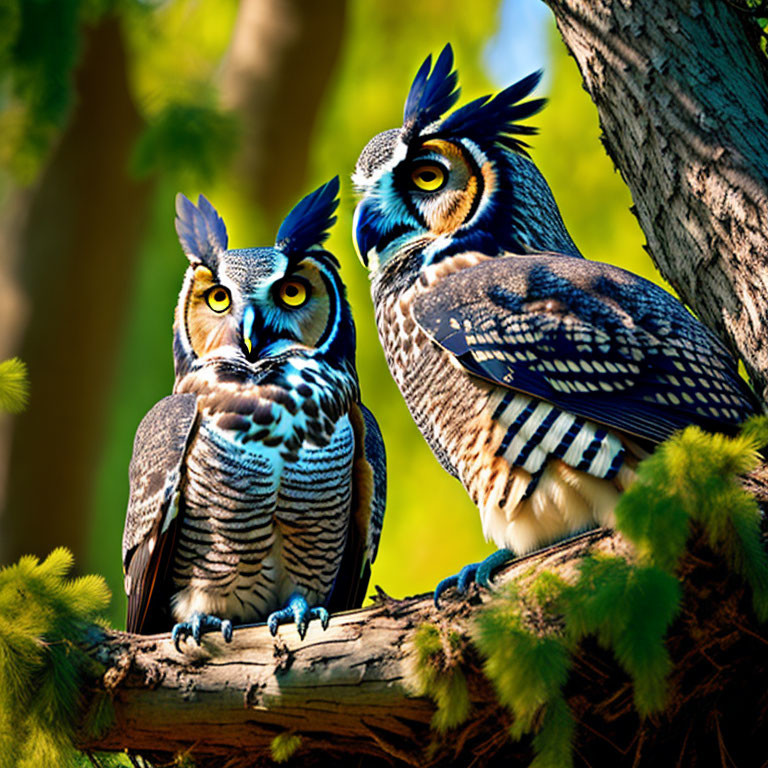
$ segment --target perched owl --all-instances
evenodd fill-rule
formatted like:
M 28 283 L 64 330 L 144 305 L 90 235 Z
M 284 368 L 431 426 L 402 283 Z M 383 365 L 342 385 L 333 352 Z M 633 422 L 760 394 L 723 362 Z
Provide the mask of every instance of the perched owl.
M 355 329 L 335 257 L 321 247 L 333 222 L 339 185 L 337 177 L 302 200 L 281 224 L 274 247 L 229 249 L 225 224 L 202 194 L 196 207 L 183 194 L 176 197 L 176 230 L 189 263 L 175 312 L 174 337 L 175 383 L 173 393 L 154 406 L 138 427 L 130 469 L 130 493 L 123 542 L 123 561 L 128 602 L 127 630 L 144 634 L 172 630 L 175 644 L 191 634 L 199 644 L 201 631 L 218 628 L 229 641 L 233 624 L 265 621 L 274 635 L 279 624 L 293 619 L 302 638 L 312 617 L 327 625 L 329 612 L 357 607 L 362 603 L 379 540 L 385 504 L 385 464 L 383 444 L 375 419 L 360 401 L 355 365 Z
M 501 549 L 481 564 L 471 564 L 438 585 L 434 598 L 453 585 L 463 592 L 472 579 L 486 587 L 492 568 L 512 557 L 595 525 L 611 525 L 618 496 L 633 482 L 638 461 L 676 430 L 690 424 L 728 433 L 759 408 L 755 397 L 737 373 L 737 365 L 723 344 L 676 299 L 650 282 L 617 267 L 584 260 L 566 230 L 550 190 L 516 136 L 535 132 L 516 123 L 541 109 L 543 100 L 522 101 L 540 80 L 537 72 L 494 96 L 477 99 L 443 117 L 459 97 L 451 49 L 447 45 L 432 68 L 429 57 L 418 72 L 406 100 L 403 126 L 375 136 L 360 154 L 353 179 L 362 197 L 355 214 L 354 235 L 361 259 L 369 267 L 379 335 L 391 371 L 420 430 L 445 469 L 460 480 L 479 508 L 484 534 Z

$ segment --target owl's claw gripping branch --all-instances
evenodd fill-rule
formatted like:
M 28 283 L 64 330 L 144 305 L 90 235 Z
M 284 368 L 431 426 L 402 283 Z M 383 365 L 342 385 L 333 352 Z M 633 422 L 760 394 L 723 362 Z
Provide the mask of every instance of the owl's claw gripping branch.
M 223 620 L 215 616 L 197 612 L 192 615 L 188 621 L 176 623 L 172 630 L 172 640 L 177 651 L 180 651 L 180 642 L 191 636 L 200 646 L 202 633 L 208 631 L 220 630 L 225 642 L 231 642 L 233 629 L 232 622 L 227 619 Z
M 433 598 L 435 606 L 439 608 L 439 599 L 450 587 L 455 587 L 459 594 L 464 595 L 473 581 L 483 588 L 489 589 L 492 572 L 516 557 L 511 550 L 502 548 L 478 563 L 471 563 L 463 567 L 458 574 L 448 577 L 439 582 L 434 592 Z
M 275 637 L 279 625 L 293 621 L 296 625 L 300 637 L 304 640 L 309 623 L 313 619 L 319 619 L 324 630 L 328 627 L 330 616 L 329 612 L 323 606 L 310 607 L 303 595 L 295 594 L 290 597 L 286 606 L 280 610 L 272 612 L 266 621 L 271 634 Z

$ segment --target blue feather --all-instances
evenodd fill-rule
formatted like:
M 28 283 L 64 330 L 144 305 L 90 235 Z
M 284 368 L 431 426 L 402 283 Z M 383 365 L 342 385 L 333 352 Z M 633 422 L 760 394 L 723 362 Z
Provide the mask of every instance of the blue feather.
M 514 135 L 531 135 L 537 132 L 533 127 L 516 124 L 516 121 L 532 116 L 541 110 L 546 103 L 546 99 L 535 99 L 520 103 L 520 100 L 529 95 L 540 82 L 542 71 L 537 71 L 501 91 L 493 98 L 486 96 L 478 98 L 455 111 L 443 121 L 439 128 L 439 134 L 465 136 L 480 144 L 496 141 L 515 151 L 525 153 L 526 143 L 514 137 Z
M 216 269 L 219 255 L 228 249 L 228 236 L 224 222 L 207 199 L 201 193 L 196 206 L 180 192 L 176 197 L 176 213 L 175 226 L 183 251 L 190 259 L 199 260 L 212 269 Z
M 404 133 L 406 139 L 441 117 L 440 116 L 453 106 L 459 97 L 460 91 L 457 87 L 457 72 L 453 69 L 453 51 L 448 43 L 440 54 L 431 73 L 431 54 L 423 63 L 416 75 L 406 100 L 404 111 Z
M 302 253 L 323 243 L 328 237 L 328 231 L 336 221 L 334 213 L 338 206 L 339 180 L 337 175 L 327 183 L 305 197 L 291 210 L 282 223 L 277 234 L 276 247 L 286 253 Z

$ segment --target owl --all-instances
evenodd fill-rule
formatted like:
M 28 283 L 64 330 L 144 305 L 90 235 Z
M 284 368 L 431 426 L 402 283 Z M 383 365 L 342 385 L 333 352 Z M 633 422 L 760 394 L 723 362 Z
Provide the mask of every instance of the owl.
M 352 179 L 362 196 L 355 213 L 354 238 L 362 261 L 370 270 L 378 331 L 390 369 L 418 426 L 443 468 L 460 480 L 479 510 L 483 531 L 500 549 L 481 563 L 472 563 L 438 585 L 434 601 L 450 586 L 464 592 L 472 580 L 486 587 L 493 568 L 509 559 L 598 524 L 611 526 L 617 498 L 635 480 L 637 464 L 660 442 L 687 425 L 728 433 L 759 408 L 756 398 L 737 373 L 737 365 L 723 344 L 677 300 L 656 285 L 620 268 L 584 259 L 566 230 L 549 187 L 526 153 L 522 137 L 535 131 L 517 122 L 539 111 L 543 100 L 525 100 L 541 77 L 537 72 L 493 96 L 476 99 L 446 115 L 459 97 L 451 47 L 445 47 L 432 69 L 429 57 L 419 69 L 406 100 L 403 126 L 376 135 L 361 153 Z
M 175 382 L 172 394 L 154 405 L 138 427 L 129 471 L 130 491 L 123 541 L 128 631 L 147 634 L 171 630 L 176 645 L 191 635 L 199 643 L 204 631 L 217 630 L 229 641 L 234 624 L 266 621 L 274 636 L 280 623 L 294 621 L 303 639 L 310 619 L 319 619 L 325 629 L 331 612 L 360 606 L 378 546 L 385 505 L 386 472 L 383 442 L 374 416 L 361 404 L 355 365 L 355 328 L 335 257 L 322 246 L 334 221 L 339 186 L 337 177 L 300 201 L 281 224 L 274 247 L 229 249 L 225 224 L 202 194 L 196 206 L 181 194 L 176 197 L 176 231 L 189 262 L 176 308 L 173 335 Z

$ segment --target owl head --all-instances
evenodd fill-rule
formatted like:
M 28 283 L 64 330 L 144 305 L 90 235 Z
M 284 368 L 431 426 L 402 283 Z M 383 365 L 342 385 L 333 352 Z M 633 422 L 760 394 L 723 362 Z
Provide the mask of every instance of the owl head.
M 358 160 L 352 180 L 363 197 L 355 212 L 354 237 L 360 260 L 374 272 L 395 257 L 419 253 L 419 263 L 428 265 L 460 251 L 479 251 L 489 255 L 507 252 L 555 251 L 575 256 L 580 255 L 564 227 L 550 189 L 524 150 L 528 145 L 518 137 L 534 134 L 536 130 L 517 122 L 538 112 L 545 103 L 543 99 L 524 100 L 540 81 L 541 73 L 535 72 L 494 96 L 483 96 L 442 117 L 459 99 L 452 49 L 447 44 L 432 68 L 429 56 L 418 71 L 406 100 L 402 127 L 380 133 L 367 144 Z
M 200 194 L 197 206 L 180 193 L 176 199 L 176 231 L 189 263 L 176 309 L 174 329 L 174 356 L 177 379 L 197 367 L 226 360 L 237 365 L 255 367 L 287 354 L 324 358 L 332 363 L 353 362 L 355 343 L 354 326 L 335 257 L 322 247 L 335 220 L 334 212 L 338 205 L 339 180 L 335 178 L 300 201 L 286 217 L 279 229 L 274 247 L 228 249 L 228 235 L 223 221 L 205 197 Z

